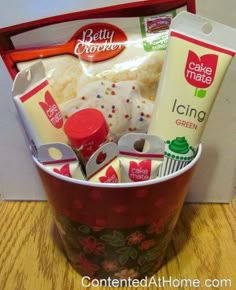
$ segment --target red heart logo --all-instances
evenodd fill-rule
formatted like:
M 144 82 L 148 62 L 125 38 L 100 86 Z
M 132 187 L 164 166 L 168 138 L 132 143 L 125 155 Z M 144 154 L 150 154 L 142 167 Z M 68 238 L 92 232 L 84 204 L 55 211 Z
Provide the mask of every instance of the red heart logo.
M 101 151 L 98 155 L 96 159 L 96 163 L 99 164 L 103 163 L 106 158 L 107 154 L 105 152 Z
M 119 181 L 118 176 L 115 170 L 112 166 L 109 166 L 106 171 L 105 176 L 103 176 L 99 177 L 100 182 L 103 183 L 118 183 Z
M 70 170 L 69 164 L 67 164 L 63 165 L 60 169 L 54 168 L 53 171 L 54 172 L 59 174 L 62 175 L 69 177 L 72 177 Z
M 39 102 L 40 107 L 42 108 L 49 120 L 54 127 L 58 129 L 62 127 L 63 125 L 63 120 L 62 115 L 58 106 L 49 91 L 46 91 L 45 94 L 45 102 Z
M 185 77 L 188 83 L 197 88 L 206 88 L 210 86 L 214 80 L 217 65 L 218 59 L 218 55 L 212 54 L 207 54 L 203 55 L 200 57 L 194 52 L 190 50 L 189 51 L 185 68 Z
M 149 180 L 151 175 L 151 160 L 149 159 L 145 160 L 144 160 L 138 163 L 134 161 L 130 161 L 129 172 L 129 177 L 133 182 Z

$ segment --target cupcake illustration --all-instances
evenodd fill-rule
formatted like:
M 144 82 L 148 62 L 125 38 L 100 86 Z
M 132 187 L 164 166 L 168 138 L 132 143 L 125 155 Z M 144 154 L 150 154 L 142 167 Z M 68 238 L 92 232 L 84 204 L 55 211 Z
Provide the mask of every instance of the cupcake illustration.
M 161 170 L 160 171 L 160 176 L 164 176 L 174 172 L 184 167 L 192 160 L 195 155 L 196 151 L 193 147 L 189 145 L 185 137 L 176 137 L 174 140 L 170 141 L 166 141 L 165 151 L 165 155 Z

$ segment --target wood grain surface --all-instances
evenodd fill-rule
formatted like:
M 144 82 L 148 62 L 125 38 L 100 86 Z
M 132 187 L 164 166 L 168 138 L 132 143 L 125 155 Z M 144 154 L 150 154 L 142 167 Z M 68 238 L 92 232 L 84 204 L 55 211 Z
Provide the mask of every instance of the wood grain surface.
M 98 289 L 97 287 L 84 288 L 81 284 L 81 277 L 70 265 L 65 257 L 59 237 L 54 225 L 52 215 L 46 202 L 12 202 L 2 201 L 0 205 L 0 290 L 59 290 Z M 236 197 L 231 204 L 214 204 L 196 205 L 185 204 L 171 242 L 167 251 L 165 263 L 156 275 L 154 279 L 171 278 L 180 281 L 184 279 L 197 279 L 202 283 L 201 287 L 190 286 L 186 287 L 168 287 L 168 283 L 163 287 L 157 288 L 155 284 L 148 288 L 151 289 L 236 289 Z M 132 287 L 123 289 L 145 289 L 141 287 L 136 288 Z M 109 289 L 107 287 L 100 287 L 99 289 Z

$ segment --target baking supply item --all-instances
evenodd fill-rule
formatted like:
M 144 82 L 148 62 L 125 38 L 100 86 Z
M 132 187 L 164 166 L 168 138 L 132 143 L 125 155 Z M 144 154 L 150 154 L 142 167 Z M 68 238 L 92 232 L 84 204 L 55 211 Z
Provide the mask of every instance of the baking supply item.
M 163 69 L 158 89 L 150 126 L 148 132 L 162 137 L 166 144 L 164 161 L 161 174 L 168 174 L 186 165 L 194 157 L 218 91 L 228 67 L 235 53 L 236 45 L 236 30 L 211 20 L 186 12 L 180 12 L 174 19 L 171 25 L 167 51 Z
M 87 161 L 94 152 L 103 144 L 107 141 L 109 130 L 108 126 L 105 119 L 103 115 L 99 110 L 92 108 L 86 108 L 88 109 L 79 110 L 73 114 L 66 120 L 64 128 L 65 133 L 67 136 L 72 147 L 79 151 L 82 155 L 86 161 Z
M 157 136 L 153 135 L 149 135 L 140 133 L 130 133 L 121 137 L 118 143 L 119 155 L 121 171 L 121 182 L 135 182 L 149 180 L 157 177 L 161 165 L 164 157 L 164 143 L 162 139 Z M 144 142 L 147 149 L 143 150 Z
M 88 162 L 86 166 L 86 171 L 88 180 L 92 182 L 109 183 L 119 183 L 121 179 L 120 176 L 120 169 L 118 155 L 118 149 L 117 144 L 110 142 L 100 147 L 91 157 Z
M 41 61 L 18 73 L 13 85 L 13 91 L 14 101 L 22 121 L 25 130 L 28 136 L 32 153 L 37 156 L 39 147 L 45 144 L 57 142 L 65 143 L 69 142 L 63 130 L 64 121 L 59 108 L 53 96 L 53 93 L 46 77 L 45 70 Z

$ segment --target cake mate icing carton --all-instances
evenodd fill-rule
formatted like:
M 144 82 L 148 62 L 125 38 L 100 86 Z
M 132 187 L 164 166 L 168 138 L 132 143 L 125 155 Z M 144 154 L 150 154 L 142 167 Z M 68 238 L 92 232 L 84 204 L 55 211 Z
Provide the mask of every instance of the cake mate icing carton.
M 149 134 L 156 134 L 162 137 L 166 141 L 165 158 L 161 175 L 166 175 L 184 166 L 194 157 L 199 144 L 218 91 L 230 63 L 235 54 L 236 46 L 236 30 L 211 20 L 186 12 L 181 12 L 173 21 L 171 25 L 167 52 L 157 94 L 149 130 Z

